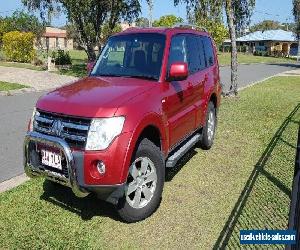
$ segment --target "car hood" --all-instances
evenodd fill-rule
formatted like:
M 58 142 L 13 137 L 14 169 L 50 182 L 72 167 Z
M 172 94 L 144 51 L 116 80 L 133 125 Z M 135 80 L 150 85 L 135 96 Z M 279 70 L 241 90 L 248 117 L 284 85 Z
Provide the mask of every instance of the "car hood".
M 37 103 L 37 108 L 46 111 L 84 117 L 108 117 L 113 116 L 118 107 L 130 99 L 147 91 L 154 87 L 155 83 L 152 81 L 141 79 L 118 77 L 88 77 L 50 92 L 40 98 Z

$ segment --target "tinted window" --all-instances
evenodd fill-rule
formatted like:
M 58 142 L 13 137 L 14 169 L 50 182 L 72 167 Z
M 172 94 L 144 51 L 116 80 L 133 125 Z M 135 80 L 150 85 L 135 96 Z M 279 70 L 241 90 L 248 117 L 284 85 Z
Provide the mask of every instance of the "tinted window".
M 210 38 L 208 37 L 203 37 L 203 40 L 205 52 L 206 59 L 207 61 L 207 65 L 208 67 L 214 65 L 214 51 L 212 46 L 212 42 Z
M 120 35 L 111 37 L 102 51 L 96 64 L 91 74 L 94 76 L 118 76 L 142 78 L 159 79 L 162 62 L 162 57 L 165 45 L 165 36 L 160 34 L 138 33 L 136 34 Z
M 169 69 L 171 64 L 175 62 L 187 62 L 187 56 L 186 37 L 183 35 L 177 35 L 172 38 L 171 43 L 169 55 L 168 65 L 168 69 Z
M 201 68 L 200 68 L 201 70 L 206 68 L 207 66 L 206 58 L 205 55 L 204 44 L 203 37 L 201 36 L 197 36 L 197 40 L 199 55 L 201 63 Z
M 188 63 L 190 75 L 201 70 L 205 68 L 205 58 L 203 46 L 203 43 L 199 36 L 193 35 L 188 35 L 187 43 L 188 51 Z

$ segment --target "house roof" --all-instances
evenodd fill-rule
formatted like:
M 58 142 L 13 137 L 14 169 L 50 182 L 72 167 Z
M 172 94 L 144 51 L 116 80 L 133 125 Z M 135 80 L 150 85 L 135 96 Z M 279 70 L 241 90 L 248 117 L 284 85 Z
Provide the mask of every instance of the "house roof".
M 51 32 L 47 32 L 42 35 L 45 37 L 52 37 L 57 38 L 55 37 L 60 38 L 66 38 L 67 37 L 66 33 L 59 33 Z
M 237 41 L 242 42 L 261 41 L 278 41 L 291 42 L 295 42 L 296 40 L 296 36 L 293 32 L 289 31 L 279 30 L 268 30 L 266 31 L 257 31 L 241 37 L 237 39 Z

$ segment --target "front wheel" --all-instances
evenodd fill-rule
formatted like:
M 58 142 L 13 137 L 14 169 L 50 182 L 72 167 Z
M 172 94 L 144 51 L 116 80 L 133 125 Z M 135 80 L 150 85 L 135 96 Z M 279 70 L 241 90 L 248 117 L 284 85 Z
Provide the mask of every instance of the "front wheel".
M 206 117 L 206 122 L 204 128 L 203 126 L 202 134 L 202 138 L 200 142 L 201 149 L 202 148 L 206 150 L 210 149 L 212 147 L 215 136 L 216 126 L 217 124 L 216 109 L 213 103 L 211 102 L 209 102 Z
M 164 161 L 160 149 L 149 140 L 147 139 L 143 139 L 138 146 L 134 159 L 129 169 L 129 172 L 125 189 L 124 197 L 120 199 L 117 209 L 120 216 L 125 222 L 134 222 L 142 220 L 148 217 L 155 212 L 160 203 L 165 177 L 165 170 Z

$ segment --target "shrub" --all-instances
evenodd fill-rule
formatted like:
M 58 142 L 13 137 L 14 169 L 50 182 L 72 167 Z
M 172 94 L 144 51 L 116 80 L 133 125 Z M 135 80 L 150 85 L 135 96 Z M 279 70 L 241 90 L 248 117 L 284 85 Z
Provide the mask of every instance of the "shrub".
M 35 38 L 34 34 L 30 32 L 25 32 L 13 31 L 5 34 L 4 33 L 3 40 L 3 50 L 7 60 L 11 61 L 20 62 L 31 62 L 35 55 L 34 44 L 34 38 Z
M 70 65 L 72 64 L 70 54 L 69 56 L 69 52 L 65 52 L 64 50 L 59 50 L 57 51 L 53 51 L 52 54 L 52 58 L 54 59 L 55 65 Z

